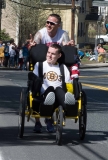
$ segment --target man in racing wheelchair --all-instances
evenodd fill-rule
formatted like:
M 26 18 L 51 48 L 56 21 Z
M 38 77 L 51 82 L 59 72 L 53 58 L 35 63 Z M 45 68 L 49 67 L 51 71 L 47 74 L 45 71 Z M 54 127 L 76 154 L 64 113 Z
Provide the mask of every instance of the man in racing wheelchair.
M 31 88 L 33 88 L 33 96 L 35 96 L 39 91 L 42 98 L 43 98 L 43 102 L 41 102 L 45 105 L 49 105 L 49 107 L 55 103 L 55 98 L 56 100 L 56 104 L 61 105 L 65 111 L 66 107 L 66 105 L 74 105 L 75 103 L 75 99 L 74 94 L 70 93 L 71 92 L 66 92 L 64 85 L 62 81 L 62 77 L 60 69 L 60 65 L 58 62 L 62 55 L 62 50 L 60 45 L 56 44 L 51 44 L 48 49 L 46 56 L 46 60 L 42 63 L 43 70 L 43 74 L 42 72 L 43 77 L 39 77 L 39 62 L 38 62 L 35 64 L 33 72 L 29 72 L 28 77 L 29 80 L 32 80 L 37 83 L 35 87 L 35 85 Z M 67 83 L 72 83 L 72 81 L 70 78 L 70 73 L 66 65 L 63 65 L 64 71 L 64 82 Z M 45 121 L 47 125 L 47 130 L 48 132 L 52 132 L 54 131 L 54 127 L 51 119 L 46 119 Z M 42 126 L 39 118 L 36 118 L 36 121 L 34 129 L 35 132 L 41 132 L 41 130 Z

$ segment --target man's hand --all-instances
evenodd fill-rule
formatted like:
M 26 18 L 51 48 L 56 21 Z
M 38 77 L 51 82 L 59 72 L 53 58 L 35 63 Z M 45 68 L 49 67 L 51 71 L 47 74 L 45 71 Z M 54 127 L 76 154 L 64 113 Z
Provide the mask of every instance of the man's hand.
M 31 49 L 31 47 L 36 45 L 36 42 L 33 41 L 33 37 L 31 33 L 30 35 L 30 39 L 27 40 L 28 44 L 29 42 L 28 49 Z
M 66 46 L 67 45 L 75 46 L 75 41 L 74 40 L 69 40 L 71 41 L 67 42 Z

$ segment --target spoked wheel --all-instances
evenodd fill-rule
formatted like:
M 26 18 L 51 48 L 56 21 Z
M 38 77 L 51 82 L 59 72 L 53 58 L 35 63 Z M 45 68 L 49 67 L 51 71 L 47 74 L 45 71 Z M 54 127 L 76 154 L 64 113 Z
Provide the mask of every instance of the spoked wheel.
M 62 127 L 63 119 L 63 110 L 62 106 L 59 106 L 58 108 L 57 115 L 57 119 L 56 132 L 56 143 L 59 145 L 61 145 L 62 141 L 62 131 L 63 125 Z
M 26 90 L 22 89 L 20 97 L 20 101 L 19 112 L 18 127 L 19 127 L 19 137 L 22 138 L 23 137 L 24 129 L 25 115 L 26 99 L 25 96 L 26 96 L 25 91 Z
M 84 91 L 82 93 L 82 109 L 81 113 L 79 117 L 79 136 L 82 141 L 85 137 L 86 130 L 87 118 L 87 113 L 86 100 L 86 95 Z

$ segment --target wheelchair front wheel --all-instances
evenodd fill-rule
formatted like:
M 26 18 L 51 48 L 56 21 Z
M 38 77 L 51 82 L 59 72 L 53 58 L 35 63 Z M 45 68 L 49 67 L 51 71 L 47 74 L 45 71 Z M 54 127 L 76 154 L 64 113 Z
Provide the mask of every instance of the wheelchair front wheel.
M 26 104 L 25 91 L 26 90 L 22 89 L 20 97 L 20 101 L 19 112 L 18 124 L 19 130 L 19 137 L 22 138 L 23 138 L 24 129 L 25 117 L 25 110 Z
M 57 115 L 57 119 L 56 130 L 56 143 L 59 145 L 61 145 L 62 141 L 62 131 L 63 125 L 62 127 L 63 119 L 63 110 L 62 106 L 59 106 L 57 112 L 56 117 Z
M 84 91 L 82 93 L 82 108 L 79 118 L 79 136 L 82 141 L 85 137 L 86 130 L 87 120 L 87 112 L 86 101 L 84 101 L 88 99 L 86 99 L 86 95 Z

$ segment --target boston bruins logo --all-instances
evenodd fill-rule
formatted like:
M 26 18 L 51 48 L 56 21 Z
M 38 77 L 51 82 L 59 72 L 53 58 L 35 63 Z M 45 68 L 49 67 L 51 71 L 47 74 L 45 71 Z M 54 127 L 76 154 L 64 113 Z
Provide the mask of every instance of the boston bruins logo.
M 47 73 L 47 79 L 50 81 L 55 81 L 59 78 L 58 77 L 57 73 L 56 73 L 52 71 L 51 71 Z

